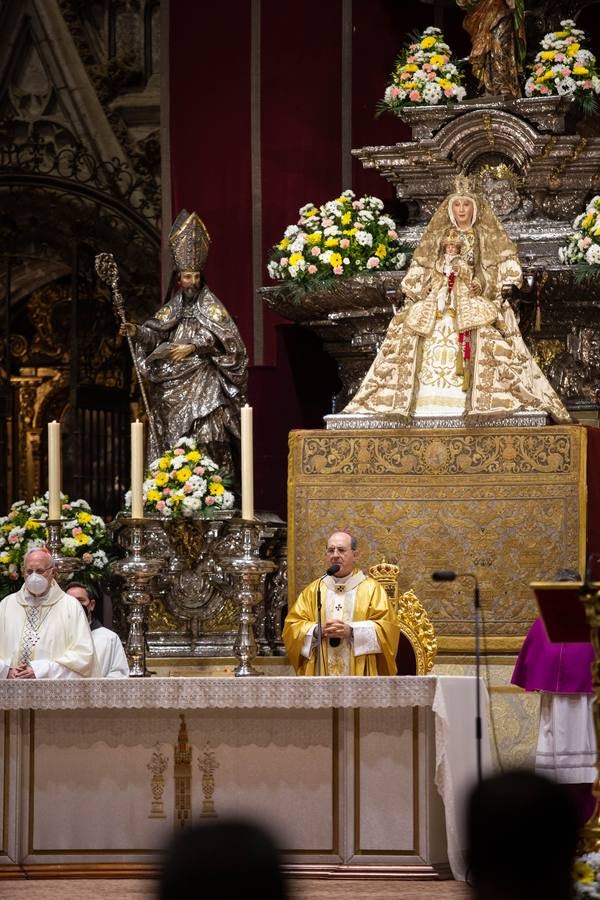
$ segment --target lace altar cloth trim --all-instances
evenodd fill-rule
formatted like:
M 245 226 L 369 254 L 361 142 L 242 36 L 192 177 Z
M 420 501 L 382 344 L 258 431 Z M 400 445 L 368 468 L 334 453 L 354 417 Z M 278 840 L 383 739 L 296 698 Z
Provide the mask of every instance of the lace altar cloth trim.
M 307 677 L 280 676 L 242 677 L 171 677 L 116 679 L 48 680 L 0 681 L 0 710 L 48 709 L 116 708 L 130 709 L 275 708 L 287 709 L 342 708 L 380 708 L 400 706 L 431 706 L 439 676 Z

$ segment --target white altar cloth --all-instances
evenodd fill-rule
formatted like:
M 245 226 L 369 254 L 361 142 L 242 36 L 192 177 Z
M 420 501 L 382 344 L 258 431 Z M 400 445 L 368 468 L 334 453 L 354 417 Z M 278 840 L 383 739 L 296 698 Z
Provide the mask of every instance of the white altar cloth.
M 456 879 L 465 880 L 463 808 L 466 795 L 476 779 L 475 702 L 475 679 L 470 676 L 430 676 L 421 677 L 321 677 L 303 678 L 284 676 L 245 678 L 218 677 L 198 678 L 93 679 L 70 681 L 0 681 L 0 708 L 4 710 L 151 709 L 184 710 L 273 709 L 305 710 L 342 709 L 382 710 L 406 707 L 430 707 L 435 715 L 435 783 L 444 803 L 448 857 L 452 873 Z M 487 693 L 484 682 L 480 682 L 482 717 L 482 760 L 484 772 L 490 769 L 490 751 L 487 724 Z

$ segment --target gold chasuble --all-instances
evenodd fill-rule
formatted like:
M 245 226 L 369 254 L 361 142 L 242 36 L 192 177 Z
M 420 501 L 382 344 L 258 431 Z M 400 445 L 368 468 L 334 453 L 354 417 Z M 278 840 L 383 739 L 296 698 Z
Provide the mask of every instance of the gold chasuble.
M 333 647 L 325 636 L 322 642 L 321 675 L 395 675 L 397 670 L 395 661 L 400 631 L 384 588 L 376 580 L 365 576 L 359 569 L 355 569 L 346 580 L 326 576 L 321 583 L 322 624 L 329 620 L 340 619 L 357 628 L 351 640 L 342 639 L 337 647 Z M 316 638 L 317 608 L 317 591 L 320 578 L 308 585 L 301 593 L 287 615 L 282 636 L 291 663 L 298 675 L 315 675 L 317 666 L 316 640 L 310 643 L 309 632 L 313 631 Z M 367 633 L 362 633 L 361 622 L 373 624 L 373 629 L 366 629 Z

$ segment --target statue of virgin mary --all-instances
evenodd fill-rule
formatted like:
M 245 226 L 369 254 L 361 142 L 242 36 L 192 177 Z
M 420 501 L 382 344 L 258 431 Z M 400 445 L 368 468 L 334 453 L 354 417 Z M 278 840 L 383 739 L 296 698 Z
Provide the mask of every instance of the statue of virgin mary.
M 534 421 L 570 422 L 570 415 L 527 349 L 507 295 L 513 286 L 521 286 L 522 274 L 515 243 L 510 239 L 485 197 L 475 190 L 470 180 L 460 177 L 455 192 L 446 197 L 427 224 L 402 285 L 406 305 L 392 318 L 381 348 L 353 399 L 336 419 L 352 418 L 355 428 L 357 417 L 377 418 L 383 424 L 424 424 L 428 418 L 437 424 L 458 424 L 486 424 L 520 414 L 538 414 Z

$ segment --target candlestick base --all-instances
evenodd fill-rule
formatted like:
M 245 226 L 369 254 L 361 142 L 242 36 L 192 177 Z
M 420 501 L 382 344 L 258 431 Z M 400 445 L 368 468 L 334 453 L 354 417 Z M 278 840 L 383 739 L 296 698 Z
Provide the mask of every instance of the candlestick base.
M 272 560 L 262 559 L 259 555 L 260 546 L 267 532 L 263 523 L 244 519 L 230 521 L 229 533 L 226 540 L 226 554 L 218 558 L 223 570 L 232 576 L 233 584 L 233 594 L 240 607 L 239 628 L 233 647 L 234 653 L 239 660 L 239 664 L 234 670 L 234 677 L 256 676 L 264 674 L 252 665 L 257 653 L 257 646 L 253 627 L 256 620 L 254 607 L 264 600 L 265 576 L 276 569 L 276 564 Z
M 48 533 L 47 546 L 52 556 L 53 564 L 56 570 L 56 574 L 55 578 L 61 587 L 65 587 L 68 581 L 77 569 L 82 566 L 81 560 L 76 557 L 66 556 L 62 554 L 62 519 L 48 519 L 46 525 Z
M 129 630 L 125 648 L 129 663 L 130 677 L 146 677 L 151 675 L 146 666 L 146 611 L 152 600 L 152 595 L 149 589 L 150 582 L 162 570 L 164 560 L 146 555 L 146 539 L 145 528 L 154 525 L 153 520 L 131 519 L 129 526 L 131 537 L 127 555 L 124 559 L 116 561 L 112 566 L 113 571 L 125 578 L 126 586 L 123 596 L 125 603 L 130 606 L 130 612 L 128 616 Z

